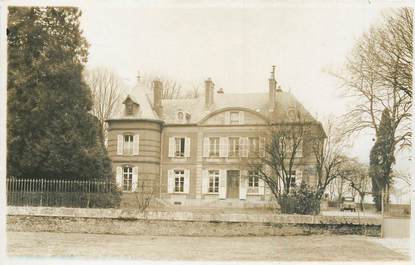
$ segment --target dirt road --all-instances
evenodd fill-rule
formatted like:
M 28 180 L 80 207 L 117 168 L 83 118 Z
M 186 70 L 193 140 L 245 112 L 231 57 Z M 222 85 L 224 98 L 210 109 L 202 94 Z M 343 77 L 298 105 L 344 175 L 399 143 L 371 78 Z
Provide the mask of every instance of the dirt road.
M 229 261 L 233 260 L 256 261 L 394 261 L 409 260 L 409 257 L 386 248 L 372 240 L 361 236 L 304 236 L 282 237 L 164 237 L 113 235 L 58 233 L 40 232 L 36 233 L 24 232 L 8 232 L 7 237 L 8 254 L 12 256 L 70 256 L 93 257 L 121 257 L 145 260 L 188 260 L 192 261 L 203 260 L 215 261 L 220 260 Z

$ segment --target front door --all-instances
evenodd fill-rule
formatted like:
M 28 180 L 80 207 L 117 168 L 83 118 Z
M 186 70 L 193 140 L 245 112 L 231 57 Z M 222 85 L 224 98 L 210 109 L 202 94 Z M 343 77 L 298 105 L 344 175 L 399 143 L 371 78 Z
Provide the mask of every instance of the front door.
M 239 187 L 240 171 L 238 170 L 228 170 L 227 173 L 227 198 L 239 198 Z

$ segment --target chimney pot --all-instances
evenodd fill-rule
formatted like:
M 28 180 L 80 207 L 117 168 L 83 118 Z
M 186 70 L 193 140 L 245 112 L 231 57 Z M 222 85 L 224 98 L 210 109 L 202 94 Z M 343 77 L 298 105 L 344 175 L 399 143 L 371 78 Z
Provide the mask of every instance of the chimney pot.
M 207 108 L 211 106 L 214 102 L 213 103 L 214 99 L 213 97 L 214 89 L 214 84 L 210 77 L 205 81 L 205 107 Z
M 269 80 L 269 111 L 271 112 L 275 110 L 275 98 L 276 94 L 277 82 L 275 78 L 275 66 L 272 66 L 272 70 L 270 79 Z
M 163 85 L 159 78 L 158 78 L 153 81 L 153 83 L 154 109 L 159 116 L 162 112 L 162 95 Z

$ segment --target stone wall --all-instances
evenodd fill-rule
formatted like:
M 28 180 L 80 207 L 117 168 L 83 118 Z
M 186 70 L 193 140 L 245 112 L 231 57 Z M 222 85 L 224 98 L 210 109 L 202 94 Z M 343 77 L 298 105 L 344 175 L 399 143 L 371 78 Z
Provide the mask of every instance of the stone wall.
M 128 234 L 140 235 L 187 236 L 262 236 L 285 235 L 332 234 L 352 234 L 376 236 L 380 236 L 380 220 L 376 218 L 339 217 L 321 216 L 287 215 L 263 214 L 218 214 L 187 212 L 151 212 L 141 213 L 133 210 L 105 209 L 82 209 L 35 207 L 8 207 L 7 226 L 8 231 L 28 231 L 37 232 L 41 231 L 58 232 L 89 233 Z

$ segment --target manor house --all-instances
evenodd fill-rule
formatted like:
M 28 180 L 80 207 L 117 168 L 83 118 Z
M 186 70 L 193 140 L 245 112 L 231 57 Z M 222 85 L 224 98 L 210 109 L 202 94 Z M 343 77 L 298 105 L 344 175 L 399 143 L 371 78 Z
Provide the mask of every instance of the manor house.
M 146 89 L 140 83 L 121 101 L 108 123 L 109 129 L 107 145 L 117 183 L 123 192 L 123 201 L 127 198 L 134 200 L 134 192 L 151 191 L 156 200 L 165 204 L 178 205 L 234 206 L 263 205 L 269 202 L 272 196 L 263 181 L 257 177 L 256 173 L 243 166 L 253 155 L 263 152 L 266 139 L 260 132 L 265 132 L 275 125 L 283 126 L 298 122 L 295 118 L 300 111 L 302 122 L 306 122 L 324 137 L 324 132 L 321 125 L 294 97 L 291 93 L 282 90 L 275 79 L 275 68 L 272 70 L 267 91 L 263 93 L 231 94 L 221 89 L 216 89 L 213 81 L 209 78 L 205 81 L 204 96 L 196 98 L 162 99 L 163 83 L 159 80 L 154 80 L 152 93 L 145 93 Z M 311 185 L 315 184 L 316 178 L 315 159 L 305 137 L 296 157 L 295 169 L 291 174 L 294 183 L 305 181 Z

